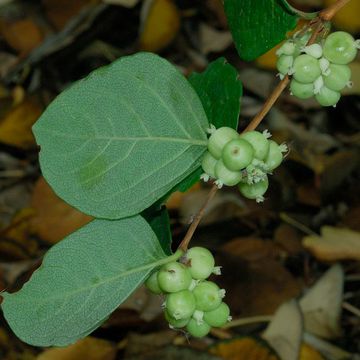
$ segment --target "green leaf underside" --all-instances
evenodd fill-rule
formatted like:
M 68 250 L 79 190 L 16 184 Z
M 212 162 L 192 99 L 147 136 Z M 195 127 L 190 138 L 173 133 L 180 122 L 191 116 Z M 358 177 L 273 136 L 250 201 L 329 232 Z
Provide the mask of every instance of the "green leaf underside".
M 214 125 L 217 128 L 224 126 L 232 127 L 237 130 L 240 111 L 240 102 L 242 94 L 242 85 L 239 79 L 237 70 L 232 66 L 226 62 L 225 58 L 219 58 L 211 63 L 203 73 L 194 73 L 188 78 L 191 84 L 197 93 L 201 101 L 207 116 L 209 123 Z M 203 172 L 200 167 L 177 185 L 171 192 L 177 190 L 184 192 L 200 180 L 200 177 Z
M 206 129 L 209 125 L 202 105 L 198 96 L 186 79 L 170 63 L 156 55 L 148 53 L 140 53 L 135 55 L 122 58 L 108 66 L 95 71 L 86 78 L 76 83 L 56 98 L 37 122 L 33 129 L 37 142 L 41 146 L 40 161 L 43 175 L 58 195 L 73 206 L 92 216 L 111 219 L 127 217 L 142 211 L 164 195 L 189 174 L 198 168 L 207 145 Z
M 237 70 L 223 58 L 220 58 L 211 63 L 205 71 L 201 73 L 194 73 L 190 76 L 189 80 L 197 93 L 201 100 L 209 122 L 217 128 L 225 126 L 237 129 L 240 110 L 240 102 L 242 94 L 242 85 L 239 79 Z
M 225 10 L 230 30 L 240 57 L 247 61 L 253 60 L 272 48 L 286 38 L 286 33 L 296 27 L 299 16 L 289 10 L 289 4 L 284 0 L 225 0 L 224 3 Z
M 134 217 L 113 221 L 96 219 L 54 246 L 45 256 L 41 266 L 19 292 L 13 294 L 3 293 L 4 299 L 2 306 L 5 317 L 12 329 L 19 338 L 30 344 L 38 346 L 64 346 L 70 344 L 92 332 L 98 326 L 141 284 L 152 269 L 169 260 L 148 223 L 139 215 Z

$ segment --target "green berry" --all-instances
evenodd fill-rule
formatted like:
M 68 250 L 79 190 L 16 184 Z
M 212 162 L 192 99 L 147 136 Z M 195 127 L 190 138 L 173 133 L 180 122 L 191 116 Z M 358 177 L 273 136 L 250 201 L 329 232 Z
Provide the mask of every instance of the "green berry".
M 351 35 L 347 33 L 342 31 L 338 31 L 333 33 L 329 35 L 325 41 L 323 49 L 324 55 L 329 61 L 335 64 L 339 64 L 344 65 L 349 63 L 353 61 L 356 57 L 357 51 L 356 43 L 354 39 Z
M 310 98 L 314 96 L 314 88 L 313 83 L 304 84 L 299 82 L 294 79 L 292 79 L 290 83 L 290 88 L 292 95 L 296 96 L 298 98 L 302 99 L 306 99 Z
M 214 158 L 208 150 L 204 155 L 201 166 L 206 174 L 213 178 L 215 178 L 215 168 L 217 161 L 218 160 Z
M 194 312 L 196 308 L 196 302 L 193 293 L 188 290 L 182 290 L 178 292 L 172 293 L 167 296 L 165 306 L 169 316 L 177 320 L 190 318 Z
M 188 289 L 191 283 L 192 279 L 191 274 L 188 268 L 184 265 L 180 263 L 176 262 L 171 262 L 162 266 L 159 271 L 157 277 L 158 282 L 159 286 L 164 292 L 173 293 L 181 290 Z
M 235 139 L 227 143 L 224 148 L 222 154 L 222 159 L 226 167 L 230 170 L 234 171 L 238 171 L 244 168 L 251 163 L 254 156 L 254 149 L 251 144 L 247 141 L 239 138 L 240 139 Z
M 349 84 L 351 77 L 351 70 L 349 66 L 345 65 L 341 65 L 331 64 L 329 67 L 329 71 L 327 76 L 324 76 L 324 82 L 325 86 L 334 91 L 341 91 L 345 86 Z
M 293 41 L 289 40 L 288 40 L 276 51 L 276 55 L 279 57 L 282 55 L 292 55 L 295 53 L 296 49 L 296 45 Z
M 210 136 L 210 137 L 208 141 L 208 149 L 212 156 L 216 158 L 216 159 L 220 159 L 222 151 L 225 145 L 230 141 L 239 137 L 239 135 L 236 130 L 233 129 L 229 127 L 222 127 L 218 129 Z
M 264 160 L 266 157 L 268 153 L 269 149 L 269 145 L 267 135 L 267 133 L 263 133 L 256 131 L 249 131 L 240 135 L 240 138 L 249 142 L 252 146 L 254 150 L 254 157 L 260 160 Z
M 204 314 L 203 318 L 206 323 L 213 327 L 220 327 L 224 325 L 228 322 L 230 314 L 230 310 L 227 304 L 223 302 L 214 310 L 208 312 L 204 312 Z
M 242 177 L 242 175 L 240 171 L 232 171 L 227 168 L 221 159 L 219 159 L 215 167 L 215 174 L 219 184 L 223 184 L 229 186 L 233 186 L 239 183 Z
M 319 60 L 311 56 L 306 54 L 302 54 L 295 59 L 293 66 L 293 72 L 294 72 L 293 76 L 296 81 L 303 83 L 312 83 L 321 75 L 321 71 L 320 67 Z
M 176 328 L 180 328 L 185 327 L 188 323 L 190 319 L 191 318 L 180 319 L 178 320 L 169 315 L 168 311 L 166 310 L 165 309 L 164 314 L 165 318 L 167 322 L 168 322 L 170 326 Z
M 191 336 L 200 338 L 205 336 L 210 332 L 211 328 L 206 322 L 199 323 L 194 319 L 190 319 L 190 320 L 187 325 L 186 328 Z
M 254 199 L 258 202 L 262 202 L 264 199 L 263 195 L 264 195 L 268 188 L 268 181 L 267 176 L 265 179 L 254 184 L 242 183 L 239 184 L 239 189 L 242 195 L 247 198 L 250 199 Z
M 203 280 L 209 277 L 212 272 L 213 272 L 215 263 L 214 257 L 208 249 L 201 247 L 193 247 L 188 250 L 185 255 L 185 261 L 189 263 L 189 270 L 193 278 L 197 280 Z
M 203 311 L 210 311 L 216 309 L 220 304 L 224 295 L 224 290 L 220 290 L 218 286 L 214 283 L 209 281 L 203 281 L 197 285 L 193 291 L 194 296 L 196 301 L 196 309 Z
M 290 71 L 293 65 L 294 59 L 295 58 L 291 55 L 281 55 L 277 61 L 277 63 L 276 65 L 278 70 L 280 74 L 285 75 L 287 75 Z
M 268 171 L 271 171 L 278 167 L 282 162 L 283 160 L 283 153 L 287 151 L 287 147 L 285 144 L 279 145 L 274 141 L 270 140 L 270 146 L 269 153 L 265 161 L 266 166 Z
M 145 285 L 151 292 L 155 294 L 159 294 L 163 293 L 163 292 L 159 286 L 157 278 L 158 274 L 157 270 L 156 272 L 153 272 L 148 278 L 145 283 Z
M 340 99 L 341 95 L 340 92 L 334 91 L 325 86 L 323 86 L 318 94 L 315 95 L 316 100 L 318 101 L 320 105 L 325 106 L 335 106 Z

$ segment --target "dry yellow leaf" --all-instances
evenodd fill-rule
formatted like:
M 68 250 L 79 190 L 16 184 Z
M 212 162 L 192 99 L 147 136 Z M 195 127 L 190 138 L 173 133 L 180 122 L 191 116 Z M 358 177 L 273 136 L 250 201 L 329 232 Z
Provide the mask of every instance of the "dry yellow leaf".
M 360 31 L 360 0 L 355 0 L 348 3 L 333 17 L 332 22 L 339 30 L 344 30 L 349 32 L 356 33 Z M 324 6 L 329 6 L 333 4 L 339 0 L 324 0 Z
M 67 347 L 61 348 L 53 348 L 46 350 L 37 357 L 37 360 L 78 360 L 82 359 L 91 360 L 114 360 L 116 356 L 117 349 L 111 342 L 104 340 L 91 337 L 87 337 L 87 338 L 80 340 L 74 344 Z
M 41 114 L 42 108 L 35 98 L 28 98 L 20 104 L 10 109 L 5 116 L 0 122 L 0 142 L 26 149 L 30 148 L 35 145 L 35 141 L 31 129 L 32 126 Z
M 299 360 L 324 360 L 324 359 L 319 352 L 310 346 L 304 343 L 303 343 L 301 347 Z
M 31 220 L 31 231 L 39 236 L 43 240 L 52 244 L 57 242 L 87 223 L 92 220 L 92 217 L 84 214 L 67 204 L 57 196 L 42 177 L 36 182 L 31 202 L 31 206 L 35 210 L 35 214 Z
M 27 53 L 36 47 L 42 42 L 43 38 L 42 32 L 37 24 L 33 22 L 30 18 L 26 18 L 13 22 L 7 22 L 3 21 L 0 25 L 1 33 L 7 43 L 14 49 L 21 53 Z
M 308 236 L 303 239 L 303 246 L 309 250 L 317 259 L 324 261 L 333 261 L 349 259 L 356 260 L 360 260 L 360 233 L 349 229 L 326 226 L 321 228 L 321 236 Z
M 180 14 L 173 0 L 146 0 L 143 5 L 142 14 L 142 25 L 140 31 L 139 46 L 141 50 L 155 52 L 159 51 L 169 45 L 175 39 L 180 27 Z
M 171 209 L 175 210 L 179 209 L 187 193 L 195 191 L 200 189 L 201 187 L 200 183 L 198 182 L 190 188 L 187 192 L 183 192 L 177 191 L 171 194 L 171 195 L 167 201 L 166 203 L 166 207 L 169 209 Z
M 210 348 L 210 353 L 218 356 L 226 360 L 280 360 L 276 354 L 260 340 L 250 337 L 239 338 L 233 339 L 229 341 L 223 341 Z
M 270 70 L 274 70 L 276 69 L 277 57 L 276 52 L 278 49 L 282 44 L 279 44 L 261 56 L 257 58 L 255 62 L 259 67 Z

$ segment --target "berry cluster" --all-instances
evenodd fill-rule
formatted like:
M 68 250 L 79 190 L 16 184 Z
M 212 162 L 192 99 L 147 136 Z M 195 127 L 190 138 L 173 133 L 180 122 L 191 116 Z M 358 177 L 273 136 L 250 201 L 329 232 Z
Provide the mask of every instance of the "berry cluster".
M 225 290 L 221 289 L 213 282 L 205 280 L 213 273 L 220 274 L 220 268 L 215 266 L 215 261 L 210 251 L 201 247 L 193 247 L 186 252 L 179 262 L 171 262 L 164 265 L 158 271 L 151 274 L 145 284 L 149 290 L 156 294 L 163 294 L 166 296 L 164 304 L 164 315 L 171 328 L 182 328 L 186 327 L 187 332 L 194 337 L 202 337 L 207 335 L 210 331 L 211 327 L 221 327 L 231 319 L 229 307 L 222 300 L 225 295 Z
M 211 135 L 208 141 L 208 151 L 206 152 L 202 161 L 202 167 L 205 173 L 202 176 L 202 180 L 207 181 L 211 178 L 216 179 L 215 183 L 220 189 L 223 185 L 232 186 L 237 185 L 242 195 L 249 199 L 255 199 L 258 203 L 264 200 L 263 196 L 267 190 L 268 186 L 268 174 L 281 164 L 283 157 L 283 153 L 287 152 L 287 147 L 285 144 L 279 145 L 275 142 L 269 139 L 270 133 L 266 131 L 262 133 L 257 131 L 250 131 L 239 135 L 234 129 L 227 127 L 211 130 Z
M 351 86 L 351 71 L 348 64 L 354 60 L 360 45 L 359 40 L 356 41 L 350 34 L 342 31 L 338 31 L 329 35 L 322 44 L 305 45 L 309 38 L 309 33 L 299 37 L 297 36 L 285 42 L 277 52 L 278 59 L 277 64 L 277 68 L 281 79 L 286 75 L 292 75 L 292 79 L 290 85 L 291 94 L 301 99 L 307 99 L 313 97 L 323 106 L 336 106 L 341 96 L 340 91 L 347 86 Z

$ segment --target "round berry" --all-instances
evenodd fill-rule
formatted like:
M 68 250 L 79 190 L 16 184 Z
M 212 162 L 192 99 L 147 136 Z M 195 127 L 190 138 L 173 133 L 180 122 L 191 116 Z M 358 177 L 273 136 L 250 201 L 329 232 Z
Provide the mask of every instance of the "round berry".
M 210 311 L 216 309 L 221 303 L 224 296 L 224 291 L 219 289 L 219 288 L 215 283 L 208 281 L 203 281 L 197 285 L 193 291 L 194 296 L 196 301 L 196 309 L 203 311 Z
M 356 44 L 354 39 L 351 35 L 347 33 L 342 31 L 338 31 L 333 33 L 329 35 L 325 41 L 323 49 L 324 56 L 331 62 L 335 64 L 340 64 L 344 65 L 349 63 L 355 59 L 357 53 L 357 49 Z
M 209 277 L 212 272 L 214 268 L 215 262 L 214 257 L 208 249 L 201 247 L 193 247 L 186 252 L 185 256 L 186 262 L 189 262 L 189 268 L 192 278 L 198 280 L 203 280 Z
M 320 67 L 319 60 L 311 56 L 306 54 L 302 54 L 296 58 L 293 65 L 293 69 L 294 73 L 293 76 L 296 81 L 303 83 L 312 83 L 321 75 L 321 71 Z
M 204 156 L 202 160 L 202 164 L 201 165 L 203 169 L 206 174 L 213 178 L 215 178 L 215 168 L 217 161 L 218 160 L 214 158 L 209 151 L 207 151 Z
M 283 160 L 283 152 L 287 152 L 287 146 L 283 144 L 279 146 L 275 141 L 270 140 L 270 146 L 269 153 L 265 161 L 267 171 L 271 171 L 278 167 L 282 162 Z
M 329 68 L 329 72 L 327 76 L 324 76 L 324 82 L 325 86 L 332 90 L 336 91 L 340 91 L 350 82 L 351 76 L 351 70 L 349 66 L 345 65 L 330 64 Z
M 222 160 L 218 160 L 218 161 L 215 167 L 215 174 L 217 179 L 223 184 L 229 186 L 233 186 L 239 183 L 242 177 L 242 175 L 240 171 L 232 171 L 228 169 L 225 165 Z
M 325 106 L 335 106 L 340 99 L 341 95 L 340 92 L 339 92 L 332 90 L 325 86 L 323 86 L 318 94 L 315 95 L 316 100 L 318 101 L 320 105 Z
M 254 156 L 254 149 L 251 144 L 247 141 L 239 138 L 231 141 L 226 144 L 223 150 L 222 155 L 222 159 L 224 163 L 227 168 L 233 171 L 238 171 L 244 168 L 251 163 Z
M 159 286 L 164 292 L 173 293 L 181 290 L 188 289 L 191 283 L 192 279 L 189 269 L 184 265 L 180 263 L 176 262 L 171 262 L 162 266 L 159 271 L 157 277 L 158 282 Z
M 292 95 L 296 96 L 298 98 L 302 99 L 306 99 L 310 98 L 314 96 L 314 88 L 313 83 L 304 84 L 299 82 L 294 79 L 292 79 L 290 84 L 290 88 Z
M 218 129 L 210 136 L 210 137 L 208 141 L 208 149 L 212 156 L 216 158 L 216 159 L 220 159 L 222 151 L 225 145 L 230 141 L 239 137 L 239 135 L 236 130 L 233 129 L 229 127 L 222 127 Z
M 277 63 L 276 65 L 278 70 L 280 74 L 285 75 L 289 73 L 293 65 L 294 59 L 292 55 L 281 55 L 277 61 Z
M 242 195 L 247 198 L 250 199 L 254 199 L 258 202 L 262 202 L 264 199 L 263 195 L 264 195 L 268 188 L 268 181 L 267 176 L 266 178 L 256 183 L 249 185 L 251 184 L 245 183 L 240 183 L 239 185 L 239 189 Z
M 178 292 L 171 293 L 167 296 L 165 306 L 169 316 L 177 320 L 190 318 L 194 312 L 196 308 L 196 302 L 193 293 L 188 290 L 182 290 Z
M 223 302 L 214 310 L 208 312 L 204 312 L 204 314 L 203 318 L 210 326 L 215 327 L 220 327 L 224 325 L 228 322 L 230 314 L 230 310 L 227 304 Z
M 254 157 L 260 160 L 264 160 L 266 157 L 268 153 L 269 149 L 269 145 L 268 141 L 267 136 L 260 132 L 256 131 L 249 131 L 242 134 L 241 134 L 240 138 L 249 142 L 252 146 L 254 150 Z
M 191 318 L 180 319 L 178 320 L 169 315 L 168 311 L 166 310 L 165 309 L 164 314 L 165 318 L 169 325 L 175 328 L 180 328 L 185 327 L 188 323 L 190 319 Z
M 157 270 L 156 272 L 153 272 L 148 278 L 145 283 L 145 285 L 152 293 L 156 294 L 160 294 L 163 292 L 159 286 L 157 278 L 158 274 Z
M 206 322 L 198 322 L 194 319 L 190 319 L 190 320 L 187 325 L 186 328 L 191 336 L 200 338 L 205 336 L 210 332 L 211 328 Z

